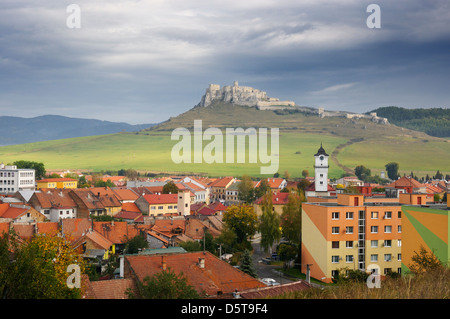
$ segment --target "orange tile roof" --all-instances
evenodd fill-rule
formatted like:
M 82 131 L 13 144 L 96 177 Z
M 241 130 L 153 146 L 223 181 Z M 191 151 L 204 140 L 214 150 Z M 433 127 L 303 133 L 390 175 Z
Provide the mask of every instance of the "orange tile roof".
M 130 200 L 134 201 L 138 199 L 140 197 L 130 189 L 120 189 L 116 188 L 118 189 L 113 189 L 113 191 L 118 199 L 121 201 L 126 200 Z
M 404 176 L 403 177 L 385 186 L 386 187 L 394 188 L 399 187 L 407 187 L 420 188 L 425 186 L 413 178 L 412 178 Z
M 111 280 L 106 280 L 94 281 L 90 282 L 90 291 L 83 294 L 85 296 L 87 296 L 86 299 L 128 299 L 127 289 L 131 289 L 133 291 L 136 289 L 134 279 L 113 279 Z
M 67 219 L 63 219 L 61 220 L 62 226 L 62 231 L 63 233 L 69 241 L 73 241 L 78 239 L 91 228 L 92 222 L 90 219 L 84 218 L 77 218 L 73 219 L 69 218 Z
M 48 178 L 46 179 L 38 180 L 37 183 L 46 182 L 63 182 L 68 181 L 73 182 L 77 182 L 77 180 L 69 178 Z
M 43 208 L 73 208 L 77 206 L 75 202 L 69 194 L 70 190 L 68 189 L 46 189 L 45 191 L 35 192 L 29 200 L 34 203 L 37 201 L 36 205 L 37 204 Z
M 50 236 L 54 236 L 58 234 L 59 230 L 59 223 L 57 222 L 38 222 L 37 225 L 37 232 L 40 234 L 45 234 Z
M 122 203 L 122 210 L 125 211 L 132 212 L 136 212 L 141 213 L 140 209 L 138 207 L 135 203 Z
M 178 200 L 178 195 L 176 194 L 149 194 L 143 196 L 146 201 L 150 204 L 176 204 Z
M 127 220 L 132 220 L 134 221 L 141 217 L 143 215 L 139 212 L 125 211 L 121 211 L 114 215 L 114 218 L 121 218 Z
M 95 196 L 89 189 L 72 189 L 69 194 L 70 194 L 72 198 L 74 196 L 78 198 L 87 208 L 88 209 L 103 209 L 105 208 L 101 202 L 98 198 L 96 194 Z
M 151 225 L 143 225 L 129 224 L 126 222 L 116 222 L 94 222 L 94 230 L 101 234 L 103 236 L 111 241 L 116 244 L 120 244 L 125 242 L 129 239 L 133 238 L 138 235 L 139 235 L 141 230 L 144 231 L 151 229 Z
M 234 178 L 234 177 L 229 176 L 227 177 L 221 178 L 214 181 L 208 186 L 212 187 L 226 187 L 231 183 Z
M 12 206 L 8 204 L 8 209 L 3 211 L 0 214 L 0 218 L 9 218 L 14 219 L 18 218 L 30 209 L 28 208 L 21 208 Z
M 8 222 L 0 222 L 0 235 L 1 237 L 3 233 L 8 233 L 10 228 L 10 223 Z
M 267 181 L 271 189 L 272 188 L 279 188 L 281 184 L 284 180 L 283 178 L 267 178 Z
M 146 276 L 152 276 L 161 271 L 162 257 L 168 268 L 178 274 L 182 272 L 186 277 L 189 284 L 193 286 L 199 293 L 204 292 L 211 296 L 213 296 L 221 293 L 225 294 L 229 294 L 233 292 L 237 289 L 240 291 L 261 287 L 265 287 L 265 285 L 256 279 L 235 268 L 208 252 L 192 252 L 186 253 L 160 255 L 142 255 L 126 256 L 125 258 L 133 270 L 138 280 L 142 282 Z M 199 258 L 204 258 L 204 268 L 199 268 Z
M 86 234 L 86 238 L 90 239 L 91 241 L 99 247 L 103 249 L 108 250 L 113 244 L 113 242 L 102 236 L 102 235 L 95 231 L 91 232 L 89 232 Z

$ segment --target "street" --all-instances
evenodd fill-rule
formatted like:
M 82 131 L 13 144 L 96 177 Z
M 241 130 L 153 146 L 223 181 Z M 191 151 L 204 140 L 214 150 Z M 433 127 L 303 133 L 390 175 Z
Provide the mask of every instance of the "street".
M 272 278 L 280 284 L 284 284 L 289 283 L 295 281 L 295 280 L 283 276 L 282 272 L 275 270 L 281 266 L 268 265 L 259 261 L 263 258 L 270 258 L 270 253 L 266 253 L 260 246 L 260 236 L 256 235 L 252 241 L 252 246 L 254 250 L 252 257 L 254 266 L 257 273 L 260 279 L 265 278 Z M 276 243 L 273 247 L 273 251 L 275 251 Z

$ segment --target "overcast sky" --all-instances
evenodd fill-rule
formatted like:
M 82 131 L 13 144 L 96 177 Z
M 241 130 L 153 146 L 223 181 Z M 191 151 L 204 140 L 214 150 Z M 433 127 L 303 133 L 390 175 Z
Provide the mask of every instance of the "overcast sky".
M 334 110 L 365 112 L 381 106 L 395 105 L 405 107 L 450 107 L 450 2 L 446 0 L 419 1 L 415 0 L 362 1 L 358 0 L 329 1 L 321 0 L 206 0 L 153 0 L 149 1 L 87 0 L 74 1 L 48 0 L 1 0 L 0 5 L 0 115 L 28 117 L 49 114 L 98 119 L 136 124 L 161 122 L 191 108 L 199 102 L 209 83 L 231 85 L 234 81 L 266 91 L 269 96 L 287 100 L 294 100 L 297 104 Z M 381 8 L 381 28 L 368 28 L 366 21 L 371 13 L 365 11 L 372 2 Z M 73 3 L 79 5 L 81 28 L 69 28 L 67 6 Z

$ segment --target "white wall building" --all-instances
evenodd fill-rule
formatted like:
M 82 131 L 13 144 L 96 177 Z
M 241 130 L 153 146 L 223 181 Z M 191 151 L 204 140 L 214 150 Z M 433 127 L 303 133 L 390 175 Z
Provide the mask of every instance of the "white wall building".
M 2 162 L 0 165 L 0 194 L 7 194 L 14 193 L 21 190 L 35 190 L 35 169 L 19 169 L 15 166 L 5 166 Z

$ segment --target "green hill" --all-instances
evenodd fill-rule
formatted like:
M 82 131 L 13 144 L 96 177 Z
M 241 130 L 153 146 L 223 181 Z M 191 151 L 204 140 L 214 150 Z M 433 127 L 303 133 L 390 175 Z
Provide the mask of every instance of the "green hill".
M 46 169 L 115 170 L 133 168 L 144 172 L 195 173 L 203 173 L 212 176 L 220 176 L 229 175 L 240 176 L 245 173 L 256 176 L 260 175 L 259 170 L 261 163 L 226 163 L 220 164 L 174 163 L 171 158 L 172 147 L 178 142 L 171 140 L 171 133 L 176 128 L 187 128 L 191 133 L 195 120 L 203 120 L 203 130 L 209 127 L 217 127 L 223 131 L 227 128 L 280 128 L 280 144 L 279 148 L 280 160 L 279 171 L 282 176 L 287 169 L 292 177 L 300 177 L 303 169 L 308 169 L 313 176 L 313 157 L 321 143 L 331 156 L 330 167 L 330 177 L 339 177 L 345 170 L 349 171 L 359 164 L 370 168 L 373 175 L 383 170 L 386 163 L 396 160 L 400 165 L 400 173 L 413 171 L 417 175 L 434 174 L 438 169 L 445 174 L 449 173 L 448 159 L 450 155 L 450 142 L 445 139 L 429 136 L 424 133 L 410 130 L 393 125 L 376 124 L 366 119 L 350 119 L 338 117 L 327 117 L 323 118 L 299 112 L 285 112 L 263 111 L 248 107 L 217 103 L 207 107 L 197 107 L 154 127 L 135 133 L 121 133 L 41 142 L 0 147 L 0 162 L 8 163 L 17 160 L 30 160 L 44 162 Z M 210 142 L 204 140 L 203 147 Z
M 379 116 L 387 118 L 392 123 L 399 126 L 427 133 L 429 135 L 439 137 L 450 137 L 450 109 L 438 108 L 429 108 L 409 109 L 393 106 L 382 107 L 372 111 L 377 113 Z

